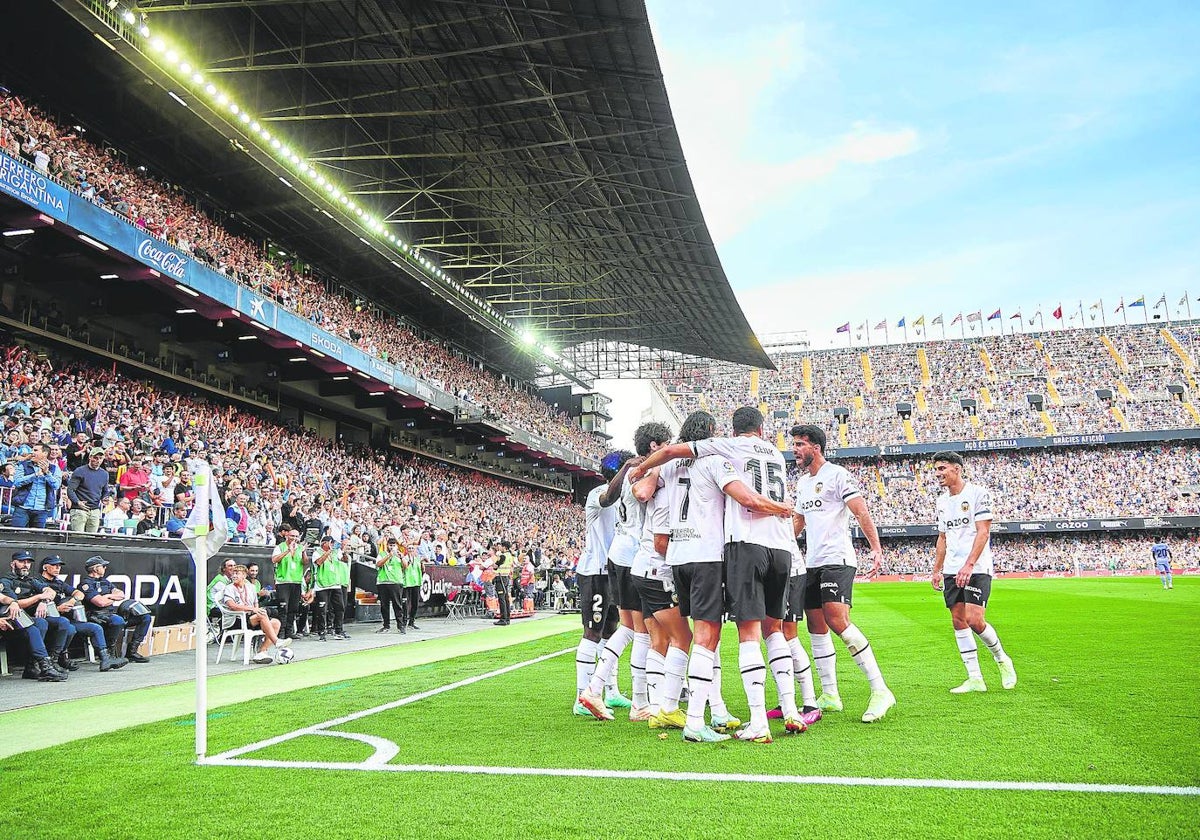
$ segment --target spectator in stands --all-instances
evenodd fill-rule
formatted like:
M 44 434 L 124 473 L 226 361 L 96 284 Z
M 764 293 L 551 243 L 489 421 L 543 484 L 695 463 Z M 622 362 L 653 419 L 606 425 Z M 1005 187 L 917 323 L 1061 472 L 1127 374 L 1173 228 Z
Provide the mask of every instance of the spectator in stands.
M 188 512 L 186 508 L 180 505 L 173 507 L 172 513 L 165 523 L 164 528 L 167 537 L 172 538 L 179 538 L 183 536 L 183 532 L 188 518 Z
M 115 500 L 115 504 L 103 517 L 103 527 L 105 532 L 113 534 L 123 533 L 127 528 L 131 534 L 136 527 L 136 523 L 132 519 L 132 503 L 127 496 L 121 496 Z
M 146 663 L 150 661 L 139 650 L 149 631 L 154 619 L 147 609 L 106 578 L 108 561 L 96 554 L 85 562 L 86 578 L 79 583 L 79 590 L 84 594 L 84 604 L 88 620 L 104 627 L 110 655 L 113 655 L 114 645 L 128 627 L 133 630 L 133 637 L 125 653 L 125 658 L 135 663 Z
M 72 532 L 95 533 L 99 531 L 101 520 L 101 505 L 108 483 L 108 473 L 102 466 L 105 453 L 103 448 L 94 447 L 90 449 L 87 462 L 73 469 L 67 482 L 67 494 L 70 506 L 69 527 Z
M 19 462 L 14 479 L 12 527 L 44 528 L 49 517 L 54 513 L 62 481 L 62 475 L 57 465 L 50 462 L 48 446 L 37 442 L 32 448 L 32 458 Z
M 121 476 L 119 482 L 120 494 L 132 501 L 141 498 L 148 498 L 152 486 L 149 471 L 152 463 L 151 459 L 134 459 Z
M 14 490 L 14 481 L 16 469 L 16 462 L 9 461 L 0 466 L 0 516 L 10 517 L 12 513 L 12 497 Z

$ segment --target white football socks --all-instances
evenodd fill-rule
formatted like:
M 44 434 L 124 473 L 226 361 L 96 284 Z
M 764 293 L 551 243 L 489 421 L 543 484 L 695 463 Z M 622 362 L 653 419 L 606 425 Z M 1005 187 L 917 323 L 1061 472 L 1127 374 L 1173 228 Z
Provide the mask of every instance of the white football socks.
M 705 726 L 704 714 L 712 687 L 715 657 L 713 652 L 696 645 L 692 650 L 688 665 L 688 674 L 689 698 L 687 710 L 687 728 L 697 731 Z
M 817 671 L 823 693 L 835 696 L 839 695 L 836 672 L 836 653 L 831 636 L 828 632 L 824 634 L 810 633 L 813 657 L 813 661 Z
M 767 661 L 775 680 L 781 710 L 785 718 L 799 717 L 795 701 L 795 683 L 793 659 L 788 643 L 782 632 L 774 632 L 766 638 Z
M 803 707 L 816 707 L 816 699 L 812 669 L 812 665 L 799 637 L 788 640 L 788 646 L 792 656 L 795 681 L 800 685 Z
M 974 679 L 982 679 L 982 673 L 979 665 L 977 647 L 975 640 L 970 629 L 954 630 L 957 646 L 969 678 Z
M 980 640 L 987 646 L 996 662 L 1003 662 L 1008 659 L 995 630 L 990 624 L 985 624 L 983 632 L 978 634 Z
M 665 660 L 665 671 L 660 712 L 669 713 L 678 710 L 684 683 L 689 667 L 689 657 L 687 651 L 674 647 L 669 647 Z
M 754 732 L 767 726 L 765 702 L 765 691 L 766 669 L 761 648 L 759 642 L 740 642 L 739 647 L 739 666 L 750 712 L 749 725 Z
M 634 632 L 622 624 L 603 645 L 595 671 L 590 680 L 589 689 L 592 693 L 598 695 L 608 685 L 610 693 L 616 692 L 614 675 L 617 663 L 625 649 L 634 638 Z
M 576 658 L 577 680 L 577 696 L 587 689 L 592 674 L 595 669 L 596 663 L 597 643 L 584 638 L 580 642 L 577 648 Z
M 633 696 L 633 707 L 642 708 L 649 705 L 646 668 L 648 652 L 650 648 L 650 637 L 648 633 L 638 633 L 634 632 L 630 660 Z
M 886 690 L 887 686 L 883 678 L 870 645 L 864 634 L 854 624 L 849 624 L 840 635 L 850 652 L 854 660 L 868 681 L 872 691 Z
M 712 652 L 714 661 L 712 682 L 708 698 L 708 704 L 712 713 L 720 717 L 726 718 L 730 716 L 723 697 L 722 688 L 722 673 L 719 642 L 716 650 Z
M 651 713 L 656 714 L 661 710 L 663 693 L 665 688 L 666 658 L 652 648 L 647 651 L 646 658 L 645 675 L 647 690 L 647 698 Z

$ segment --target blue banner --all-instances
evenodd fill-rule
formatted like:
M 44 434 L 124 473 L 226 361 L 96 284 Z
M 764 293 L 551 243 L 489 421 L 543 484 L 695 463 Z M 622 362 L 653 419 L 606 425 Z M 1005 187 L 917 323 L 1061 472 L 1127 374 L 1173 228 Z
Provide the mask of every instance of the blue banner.
M 23 163 L 0 152 L 0 190 L 9 195 L 60 221 L 66 221 L 70 210 L 71 194 L 67 189 Z

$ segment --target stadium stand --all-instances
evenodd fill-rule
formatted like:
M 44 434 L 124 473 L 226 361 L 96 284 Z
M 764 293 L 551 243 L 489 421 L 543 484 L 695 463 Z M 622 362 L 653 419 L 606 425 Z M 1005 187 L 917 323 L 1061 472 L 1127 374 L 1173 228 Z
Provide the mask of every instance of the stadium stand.
M 754 371 L 719 363 L 698 366 L 690 378 L 677 373 L 663 383 L 683 413 L 704 407 L 722 418 L 741 404 L 760 404 L 769 418 L 778 411 L 781 415 L 770 431 L 784 431 L 800 418 L 828 429 L 832 446 L 851 447 L 1028 436 L 1192 428 L 1200 426 L 1200 414 L 1188 395 L 1195 392 L 1199 324 L 1193 321 L 1174 324 L 1157 323 L 888 345 L 787 353 L 776 358 L 778 372 Z M 833 418 L 837 409 L 846 409 L 844 429 Z
M 24 103 L 16 94 L 0 91 L 0 151 L 22 160 L 86 198 L 257 293 L 261 294 L 385 362 L 531 432 L 588 457 L 599 458 L 603 443 L 545 402 L 485 368 L 485 363 L 406 325 L 391 314 L 343 288 L 336 280 L 298 262 L 269 252 L 267 248 L 220 225 L 198 198 L 128 162 L 119 150 L 97 146 L 73 128 L 60 123 L 37 105 Z
M 29 352 L 23 346 L 0 347 L 0 411 L 5 415 L 5 457 L 20 458 L 20 448 L 55 428 L 54 419 L 62 420 L 60 427 L 86 436 L 86 444 L 103 446 L 113 486 L 131 463 L 164 450 L 177 453 L 176 464 L 188 452 L 208 452 L 226 505 L 233 503 L 240 492 L 259 509 L 262 527 L 258 529 L 264 544 L 274 544 L 275 529 L 294 511 L 319 520 L 352 545 L 356 538 L 365 551 L 384 525 L 410 524 L 429 533 L 444 562 L 465 563 L 502 538 L 539 547 L 542 557 L 567 557 L 582 529 L 582 511 L 567 495 L 519 485 L 495 477 L 408 453 L 378 452 L 367 447 L 343 445 L 319 437 L 305 429 L 285 426 L 227 405 L 220 405 L 128 378 L 114 369 Z M 138 494 L 156 523 L 164 522 L 172 507 L 158 504 L 160 497 L 149 491 Z M 186 502 L 191 498 L 168 483 L 165 494 Z M 64 489 L 57 519 L 69 507 Z M 60 466 L 72 466 L 64 453 Z

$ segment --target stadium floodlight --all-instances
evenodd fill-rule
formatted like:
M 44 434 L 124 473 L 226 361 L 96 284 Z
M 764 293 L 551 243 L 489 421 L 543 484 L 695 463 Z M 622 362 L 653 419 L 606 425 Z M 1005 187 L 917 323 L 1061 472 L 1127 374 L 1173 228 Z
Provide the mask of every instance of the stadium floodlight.
M 239 114 L 240 110 L 238 106 L 235 102 L 230 101 L 228 106 L 231 113 L 235 115 L 235 116 Z
M 119 275 L 110 273 L 108 274 L 104 274 L 100 275 L 100 279 L 108 280 L 112 280 L 119 279 Z
M 156 51 L 161 53 L 166 50 L 166 45 L 164 41 L 160 38 L 156 37 L 151 41 L 151 47 Z
M 180 73 L 186 76 L 192 72 L 192 68 L 190 64 L 185 60 L 181 60 L 178 65 Z
M 205 86 L 205 90 L 210 96 L 217 94 L 217 88 L 211 82 Z
M 229 101 L 227 96 L 223 93 L 219 93 L 216 97 L 217 103 L 222 106 L 227 105 Z
M 183 308 L 175 310 L 176 314 L 194 314 L 198 311 L 193 308 Z
M 177 52 L 172 49 L 168 49 L 164 56 L 169 63 L 175 64 L 179 61 L 179 57 Z
M 200 293 L 184 285 L 176 283 L 175 288 L 193 297 L 199 297 Z
M 242 123 L 247 125 L 252 121 L 250 116 L 246 111 L 241 111 L 240 118 Z
M 122 19 L 127 23 L 131 25 L 136 22 L 136 17 L 134 13 L 130 10 L 126 10 L 122 15 Z
M 139 28 L 139 33 L 145 38 L 149 38 L 151 33 L 149 27 L 143 23 Z
M 250 334 L 238 336 L 238 340 L 242 341 L 253 340 L 257 340 L 257 336 Z
M 256 321 L 251 321 L 251 324 L 255 327 L 265 332 L 270 332 L 271 328 L 267 326 Z
M 84 234 L 79 234 L 79 239 L 99 250 L 104 251 L 110 250 L 110 247 Z
M 32 229 L 25 228 L 27 229 L 17 229 L 4 231 L 2 235 L 5 237 L 13 237 L 33 234 L 35 231 Z
M 257 121 L 252 120 L 249 125 L 251 131 L 256 133 L 260 131 L 260 126 Z
M 203 84 L 204 78 L 200 72 L 196 71 L 191 77 L 192 82 L 198 85 Z
M 349 379 L 349 376 L 345 375 L 340 375 L 334 376 L 332 378 L 333 381 L 344 381 Z
M 534 334 L 529 330 L 525 330 L 521 337 L 523 342 L 527 345 L 532 346 L 535 342 L 536 338 Z
M 307 361 L 307 357 L 291 357 L 287 361 L 294 363 L 304 362 Z

